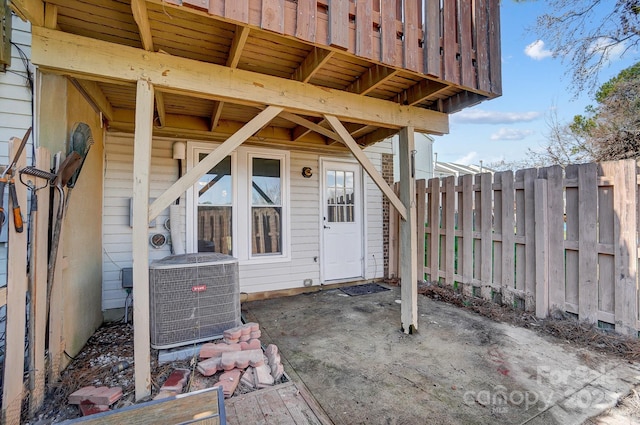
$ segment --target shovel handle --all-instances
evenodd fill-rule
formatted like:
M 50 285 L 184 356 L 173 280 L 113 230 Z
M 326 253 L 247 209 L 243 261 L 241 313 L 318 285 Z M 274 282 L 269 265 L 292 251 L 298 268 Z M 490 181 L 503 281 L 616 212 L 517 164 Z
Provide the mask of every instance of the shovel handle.
M 7 182 L 7 178 L 3 177 L 1 178 L 0 179 L 0 230 L 6 220 L 6 216 L 3 203 L 4 193 L 5 186 Z
M 20 207 L 18 201 L 15 184 L 12 178 L 9 182 L 9 193 L 11 201 L 13 207 L 12 211 L 14 220 L 15 231 L 18 233 L 23 233 L 23 221 Z

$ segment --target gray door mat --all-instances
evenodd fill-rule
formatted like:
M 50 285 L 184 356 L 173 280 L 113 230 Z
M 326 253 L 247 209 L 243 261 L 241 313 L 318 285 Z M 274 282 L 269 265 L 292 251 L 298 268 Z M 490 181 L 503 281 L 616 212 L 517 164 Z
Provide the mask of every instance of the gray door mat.
M 369 283 L 365 284 L 345 287 L 340 288 L 341 291 L 350 296 L 355 296 L 362 295 L 371 294 L 384 291 L 388 291 L 389 289 L 375 283 Z

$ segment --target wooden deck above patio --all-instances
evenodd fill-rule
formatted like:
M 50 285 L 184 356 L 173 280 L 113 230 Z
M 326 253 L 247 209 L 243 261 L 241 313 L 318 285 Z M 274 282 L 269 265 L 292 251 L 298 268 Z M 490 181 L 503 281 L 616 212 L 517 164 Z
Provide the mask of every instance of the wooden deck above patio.
M 447 114 L 501 95 L 501 82 L 499 12 L 499 0 L 383 0 L 44 0 L 12 0 L 13 8 L 35 25 L 71 35 L 108 43 L 95 45 L 94 51 L 110 45 L 127 47 L 308 84 L 330 92 L 343 92 Z M 233 99 L 167 91 L 158 86 L 155 111 L 155 134 L 224 139 L 259 112 L 264 105 Z M 104 115 L 110 129 L 133 131 L 135 103 L 135 82 L 81 76 L 65 72 Z M 330 149 L 340 147 L 320 129 L 314 130 L 281 116 L 262 131 L 262 140 L 304 141 Z M 399 130 L 399 126 L 345 121 L 349 131 L 360 145 L 365 146 L 383 139 Z M 303 117 L 328 129 L 320 114 L 315 116 L 307 112 Z M 437 134 L 448 131 L 435 126 L 427 131 Z

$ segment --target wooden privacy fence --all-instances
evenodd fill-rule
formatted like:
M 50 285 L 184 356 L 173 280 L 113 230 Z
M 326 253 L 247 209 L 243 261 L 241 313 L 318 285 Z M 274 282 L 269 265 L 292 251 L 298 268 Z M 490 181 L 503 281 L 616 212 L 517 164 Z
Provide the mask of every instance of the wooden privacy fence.
M 465 294 L 536 312 L 539 317 L 544 317 L 556 309 L 576 315 L 580 319 L 627 334 L 638 335 L 640 324 L 638 308 L 638 170 L 634 160 L 566 166 L 565 170 L 558 166 L 545 168 L 461 176 L 417 181 L 418 229 L 418 276 L 460 290 Z M 390 276 L 397 275 L 397 213 L 392 213 L 390 219 Z

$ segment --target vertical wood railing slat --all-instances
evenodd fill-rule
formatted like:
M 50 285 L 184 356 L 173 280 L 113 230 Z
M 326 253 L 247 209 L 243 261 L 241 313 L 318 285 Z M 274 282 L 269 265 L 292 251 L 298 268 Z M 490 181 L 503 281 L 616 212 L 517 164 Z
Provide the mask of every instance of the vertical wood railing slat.
M 328 11 L 329 15 L 329 38 L 328 43 L 329 45 L 340 49 L 347 50 L 349 46 L 349 9 L 350 1 L 338 0 L 329 0 L 329 7 Z
M 425 233 L 426 196 L 426 179 L 421 179 L 416 181 L 416 212 L 417 234 L 417 247 L 418 251 L 417 254 L 418 280 L 422 281 L 425 280 Z
M 440 194 L 439 190 L 440 186 L 440 180 L 437 178 L 433 178 L 428 180 L 429 194 L 429 224 L 431 231 L 431 236 L 429 242 L 429 263 L 431 271 L 430 280 L 433 282 L 439 282 L 439 272 L 440 268 L 439 261 L 440 235 Z
M 443 39 L 444 73 L 444 79 L 451 82 L 460 83 L 460 71 L 458 59 L 458 51 L 457 47 L 458 43 L 457 36 L 456 12 L 457 0 L 443 0 L 443 26 L 444 30 Z
M 638 246 L 637 239 L 637 190 L 636 163 L 634 159 L 618 161 L 614 176 L 614 208 L 617 219 L 615 245 L 616 284 L 615 293 L 615 308 L 616 332 L 637 336 L 636 324 L 638 319 L 638 302 L 637 269 L 638 259 L 637 250 Z
M 404 68 L 416 71 L 420 71 L 418 57 L 418 47 L 419 25 L 418 21 L 419 15 L 419 4 L 422 0 L 405 0 L 404 5 L 404 37 L 403 41 L 404 53 Z
M 462 267 L 463 289 L 467 294 L 470 293 L 473 279 L 473 189 L 473 175 L 465 175 L 460 177 L 462 184 L 462 205 L 459 209 L 459 218 L 462 217 L 462 258 L 463 260 Z
M 24 379 L 26 304 L 27 281 L 26 266 L 27 232 L 18 233 L 15 229 L 11 208 L 6 208 L 8 226 L 7 291 L 4 372 L 1 422 L 7 425 L 20 424 L 21 407 L 23 397 Z M 19 205 L 26 209 L 26 187 L 17 182 L 16 189 Z M 13 137 L 9 144 L 9 157 L 12 158 L 16 155 L 21 139 Z M 16 169 L 23 168 L 26 163 L 26 155 L 24 151 L 17 163 Z
M 226 18 L 243 23 L 248 23 L 249 17 L 249 0 L 225 0 L 224 15 Z
M 284 0 L 262 0 L 261 27 L 267 30 L 282 34 L 284 31 L 284 9 L 285 7 Z
M 356 0 L 356 55 L 368 58 L 373 58 L 373 46 L 372 42 L 373 24 L 373 19 L 372 0 Z
M 315 41 L 316 28 L 317 0 L 297 0 L 297 10 L 295 36 L 296 37 L 306 41 L 313 42 Z
M 459 22 L 460 44 L 460 56 L 461 78 L 461 84 L 468 87 L 477 87 L 476 81 L 475 70 L 473 64 L 472 28 L 473 17 L 472 14 L 471 1 L 461 1 L 459 4 Z
M 380 48 L 381 55 L 381 60 L 384 64 L 393 65 L 395 64 L 396 35 L 396 6 L 395 1 L 381 1 L 381 49 Z
M 579 272 L 579 262 L 578 251 L 571 249 L 565 248 L 565 274 L 566 278 L 565 287 L 565 302 L 574 305 L 578 306 L 579 280 L 578 274 Z M 566 209 L 566 242 L 577 244 L 579 239 L 579 231 L 578 212 L 579 208 L 578 197 L 578 187 L 566 187 L 565 191 Z M 576 165 L 570 165 L 565 168 L 566 180 L 577 180 L 578 176 L 578 170 Z
M 440 77 L 442 76 L 442 67 L 440 23 L 440 8 L 439 1 L 426 1 L 424 11 L 424 41 L 423 50 L 424 74 Z
M 501 55 L 500 20 L 500 0 L 487 0 L 489 9 L 488 12 L 488 28 L 489 32 L 488 37 L 488 43 L 489 53 L 488 60 L 490 84 L 490 91 L 499 95 L 502 95 L 502 86 L 501 63 L 502 59 Z
M 475 20 L 476 24 L 475 29 L 475 42 L 476 54 L 477 74 L 478 84 L 477 88 L 484 91 L 490 91 L 491 85 L 489 70 L 489 59 L 488 50 L 489 46 L 488 33 L 488 15 L 487 0 L 477 1 L 475 11 Z
M 454 283 L 455 244 L 455 202 L 456 198 L 455 185 L 455 176 L 449 176 L 444 179 L 445 195 L 446 196 L 443 202 L 444 208 L 443 213 L 445 233 L 444 242 L 445 251 L 443 268 L 445 273 L 445 284 L 453 288 Z
M 597 241 L 596 235 L 597 207 L 597 172 L 596 163 L 578 165 L 578 215 L 579 237 L 578 247 L 579 251 L 578 277 L 579 283 L 579 319 L 588 321 L 590 323 L 597 323 L 598 290 L 597 283 L 597 250 L 595 249 Z

